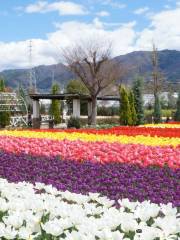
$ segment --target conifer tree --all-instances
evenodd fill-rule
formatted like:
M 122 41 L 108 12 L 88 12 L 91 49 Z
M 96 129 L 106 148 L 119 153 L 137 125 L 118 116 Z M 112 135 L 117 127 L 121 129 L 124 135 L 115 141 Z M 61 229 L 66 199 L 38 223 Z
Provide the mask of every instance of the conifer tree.
M 176 108 L 175 119 L 176 121 L 180 121 L 180 93 L 179 91 L 177 102 Z
M 60 101 L 55 99 L 53 99 L 51 105 L 50 109 L 50 113 L 52 116 L 54 120 L 55 125 L 56 124 L 59 124 L 61 121 L 61 111 L 60 107 L 61 109 Z M 52 85 L 52 94 L 58 94 L 60 90 L 59 85 L 56 83 Z
M 132 125 L 132 118 L 130 106 L 128 96 L 127 90 L 126 90 L 124 86 L 123 88 L 121 85 L 119 92 L 120 90 L 120 124 L 123 125 Z
M 142 94 L 143 86 L 143 78 L 141 77 L 137 77 L 134 82 L 133 85 L 133 91 L 135 103 L 135 107 L 137 118 L 136 126 L 137 125 L 145 124 L 144 123 L 144 115 L 143 98 L 143 92 Z
M 135 101 L 133 92 L 132 89 L 129 93 L 129 101 L 131 113 L 132 123 L 132 125 L 136 125 L 137 121 L 137 116 L 135 106 Z
M 3 77 L 1 80 L 0 78 L 0 92 L 4 92 L 5 90 L 5 85 Z

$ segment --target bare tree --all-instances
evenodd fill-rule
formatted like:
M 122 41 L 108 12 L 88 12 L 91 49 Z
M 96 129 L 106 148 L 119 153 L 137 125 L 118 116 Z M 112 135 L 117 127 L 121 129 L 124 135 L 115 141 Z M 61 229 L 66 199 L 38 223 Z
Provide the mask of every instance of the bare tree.
M 94 41 L 90 41 L 77 43 L 74 47 L 63 50 L 63 55 L 65 60 L 69 67 L 86 86 L 88 89 L 91 97 L 92 105 L 92 110 L 89 122 L 90 125 L 96 125 L 97 107 L 97 96 L 114 81 L 119 80 L 122 76 L 123 70 L 122 66 L 118 64 L 114 61 L 112 61 L 111 56 L 112 49 L 111 44 L 106 42 L 100 41 Z
M 160 92 L 163 88 L 164 77 L 162 73 L 160 72 L 159 68 L 158 55 L 158 51 L 154 43 L 153 43 L 152 60 L 153 71 L 152 75 L 153 81 L 153 93 L 155 98 Z

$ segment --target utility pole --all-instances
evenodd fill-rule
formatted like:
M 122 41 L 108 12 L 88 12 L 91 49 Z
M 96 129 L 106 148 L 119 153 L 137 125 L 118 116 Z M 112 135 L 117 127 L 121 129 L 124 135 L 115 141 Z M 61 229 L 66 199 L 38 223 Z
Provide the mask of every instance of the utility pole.
M 36 79 L 35 74 L 33 69 L 32 60 L 32 58 L 33 44 L 32 40 L 30 40 L 29 45 L 29 88 L 30 92 L 36 92 Z

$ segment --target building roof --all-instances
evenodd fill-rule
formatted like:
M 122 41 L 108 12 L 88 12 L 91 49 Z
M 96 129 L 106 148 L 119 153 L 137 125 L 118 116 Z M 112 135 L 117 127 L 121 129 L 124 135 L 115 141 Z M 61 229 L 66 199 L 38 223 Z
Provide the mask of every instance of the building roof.
M 30 94 L 30 98 L 34 100 L 46 99 L 50 99 L 50 100 L 54 99 L 61 100 L 74 99 L 87 100 L 91 100 L 91 97 L 89 95 L 79 94 L 72 94 L 65 93 L 61 94 Z M 101 96 L 96 98 L 99 100 L 103 100 L 108 101 L 108 100 L 113 101 L 120 101 L 120 98 L 117 96 Z

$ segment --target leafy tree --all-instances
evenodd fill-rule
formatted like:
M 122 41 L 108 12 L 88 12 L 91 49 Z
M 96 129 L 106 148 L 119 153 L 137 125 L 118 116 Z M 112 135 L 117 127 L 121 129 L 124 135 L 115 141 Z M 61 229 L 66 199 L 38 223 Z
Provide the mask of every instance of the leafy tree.
M 176 121 L 180 121 L 180 93 L 179 91 L 177 102 L 177 109 L 175 115 L 175 119 Z
M 137 77 L 134 82 L 133 85 L 133 91 L 135 103 L 135 108 L 137 117 L 137 121 L 136 124 L 139 125 L 144 124 L 144 115 L 143 98 L 143 92 L 142 94 L 143 86 L 143 78 L 141 77 Z
M 10 113 L 7 111 L 2 112 L 4 111 L 0 112 L 0 127 L 4 128 L 5 126 L 9 125 L 10 121 Z M 0 79 L 0 93 L 3 92 L 5 92 L 5 86 L 4 79 Z M 1 106 L 1 101 L 0 104 Z
M 78 94 L 89 94 L 89 92 L 87 88 L 83 82 L 77 79 L 77 80 L 75 79 L 73 80 L 72 80 L 67 84 L 66 91 L 67 93 Z
M 158 94 L 157 93 L 155 97 L 154 110 L 153 116 L 154 118 L 154 123 L 158 124 L 159 123 L 160 123 L 162 119 L 160 118 L 162 117 L 161 114 L 162 116 L 161 110 L 161 106 L 160 99 Z
M 132 125 L 136 125 L 137 121 L 137 116 L 135 106 L 135 101 L 133 91 L 130 91 L 129 94 L 129 101 L 131 113 L 132 121 Z
M 56 99 L 53 99 L 50 107 L 50 113 L 52 116 L 54 120 L 55 125 L 56 124 L 59 124 L 61 121 L 61 108 L 60 101 Z M 56 83 L 52 85 L 52 91 L 51 89 L 52 94 L 58 94 L 60 90 L 59 85 Z
M 126 91 L 125 87 L 121 86 L 120 89 L 120 124 L 123 125 L 132 125 L 133 121 L 132 120 L 132 116 L 129 102 L 127 90 Z

